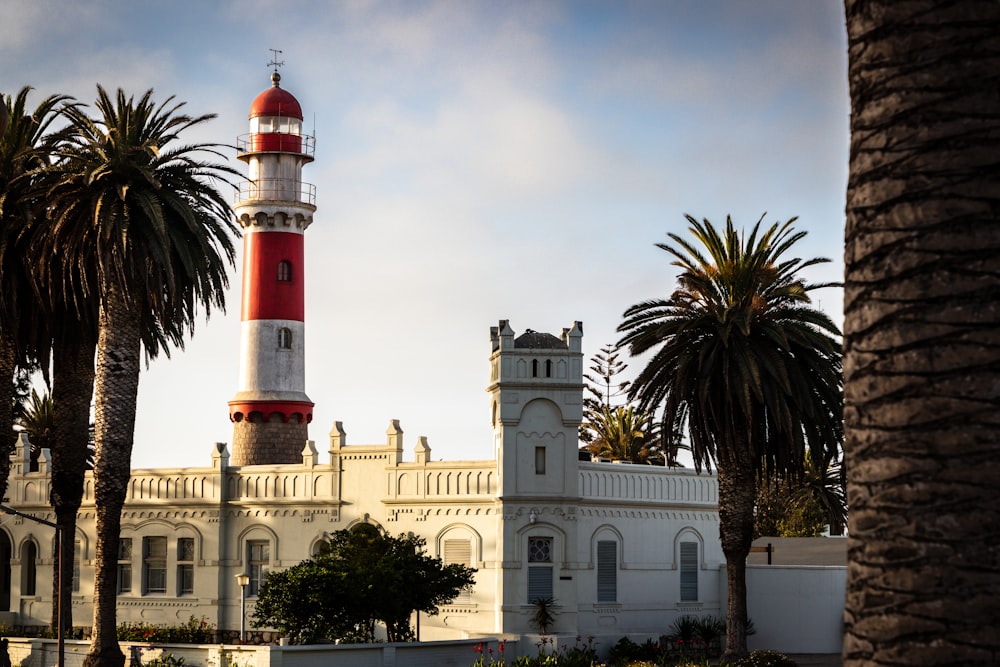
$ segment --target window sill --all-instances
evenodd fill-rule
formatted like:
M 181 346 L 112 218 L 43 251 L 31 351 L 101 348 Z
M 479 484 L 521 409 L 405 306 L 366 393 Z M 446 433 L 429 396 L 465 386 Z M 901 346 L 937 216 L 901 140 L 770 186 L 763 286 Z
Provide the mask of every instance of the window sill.
M 680 611 L 700 611 L 704 607 L 704 603 L 699 601 L 680 601 L 676 603 L 676 609 Z

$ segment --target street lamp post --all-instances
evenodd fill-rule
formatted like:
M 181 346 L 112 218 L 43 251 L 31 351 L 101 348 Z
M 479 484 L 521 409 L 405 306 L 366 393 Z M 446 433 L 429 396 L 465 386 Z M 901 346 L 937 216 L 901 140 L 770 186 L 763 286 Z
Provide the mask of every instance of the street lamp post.
M 246 590 L 250 580 L 249 574 L 244 573 L 235 575 L 238 584 L 241 590 L 241 604 L 240 608 L 241 612 L 240 621 L 240 643 L 245 644 L 245 624 Z

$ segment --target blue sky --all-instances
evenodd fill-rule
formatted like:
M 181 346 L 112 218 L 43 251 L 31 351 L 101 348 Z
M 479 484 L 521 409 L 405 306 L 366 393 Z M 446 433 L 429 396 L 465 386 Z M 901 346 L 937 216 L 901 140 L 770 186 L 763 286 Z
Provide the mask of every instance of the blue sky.
M 409 461 L 418 435 L 427 435 L 434 459 L 479 459 L 492 457 L 487 394 L 489 327 L 506 318 L 518 333 L 527 328 L 555 333 L 581 319 L 586 357 L 614 340 L 622 312 L 629 304 L 671 292 L 675 273 L 666 254 L 652 245 L 685 231 L 685 212 L 721 224 L 729 213 L 742 226 L 797 217 L 809 234 L 798 249 L 802 257 L 825 256 L 834 261 L 808 274 L 815 281 L 841 280 L 849 111 L 842 4 L 834 0 L 598 2 L 203 2 L 0 0 L 0 91 L 8 95 L 30 84 L 37 96 L 63 92 L 91 104 L 97 85 L 187 101 L 187 112 L 219 115 L 187 139 L 232 144 L 247 128 L 249 103 L 269 85 L 270 47 L 283 50 L 282 86 L 297 96 L 317 143 L 316 158 L 302 177 L 317 186 L 319 208 L 306 235 L 306 390 L 316 404 L 310 435 L 325 456 L 332 421 L 341 420 L 352 444 L 382 442 L 389 419 L 401 419 Z M 237 389 L 240 279 L 234 268 L 227 313 L 200 324 L 185 350 L 154 362 L 141 379 L 133 462 L 136 467 L 209 465 L 212 442 L 232 440 L 226 403 Z M 841 294 L 832 288 L 818 294 L 821 307 L 840 323 Z

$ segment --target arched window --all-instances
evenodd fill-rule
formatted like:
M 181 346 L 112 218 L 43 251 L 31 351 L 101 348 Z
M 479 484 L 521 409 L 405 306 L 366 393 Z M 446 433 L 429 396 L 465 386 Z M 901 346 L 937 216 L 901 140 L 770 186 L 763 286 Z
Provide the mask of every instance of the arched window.
M 545 363 L 545 377 L 552 377 L 552 361 L 550 360 L 546 360 Z
M 22 569 L 21 596 L 34 596 L 36 593 L 36 571 L 37 547 L 34 542 L 28 541 L 22 547 L 21 561 Z
M 249 597 L 257 597 L 262 583 L 270 562 L 270 543 L 266 540 L 248 540 L 246 544 L 246 572 L 249 576 L 249 587 L 246 592 Z
M 288 282 L 292 280 L 292 264 L 287 260 L 282 260 L 278 262 L 277 280 L 280 282 Z
M 280 328 L 278 334 L 278 347 L 281 349 L 291 349 L 292 345 L 292 333 L 290 329 L 286 328 Z
M 533 605 L 539 598 L 552 599 L 554 595 L 553 586 L 553 538 L 549 536 L 529 536 L 528 541 L 528 579 L 527 602 Z
M 539 367 L 538 360 L 536 360 L 538 359 L 532 360 L 532 377 L 538 377 L 538 371 Z

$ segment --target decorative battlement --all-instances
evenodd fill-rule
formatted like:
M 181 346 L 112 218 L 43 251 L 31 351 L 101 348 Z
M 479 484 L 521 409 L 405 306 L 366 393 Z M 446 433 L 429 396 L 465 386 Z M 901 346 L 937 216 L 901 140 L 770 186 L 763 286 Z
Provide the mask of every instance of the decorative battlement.
M 491 327 L 491 384 L 501 382 L 525 382 L 536 383 L 540 386 L 556 384 L 582 385 L 582 344 L 583 328 L 581 322 L 576 321 L 572 327 L 562 329 L 560 336 L 527 329 L 522 335 L 516 337 L 507 320 L 500 320 L 498 327 Z

